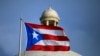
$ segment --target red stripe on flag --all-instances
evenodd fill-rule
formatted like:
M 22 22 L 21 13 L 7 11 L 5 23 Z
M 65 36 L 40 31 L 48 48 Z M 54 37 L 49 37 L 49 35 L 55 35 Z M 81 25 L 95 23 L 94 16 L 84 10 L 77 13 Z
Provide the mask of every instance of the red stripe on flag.
M 30 48 L 26 50 L 29 51 L 69 51 L 70 49 L 70 47 L 68 46 L 53 46 L 49 45 L 45 46 L 39 45 L 35 45 Z
M 43 34 L 43 40 L 51 40 L 64 41 L 69 41 L 68 37 L 66 36 L 56 36 L 47 34 Z
M 26 24 L 32 28 L 42 29 L 55 30 L 64 30 L 60 27 L 55 26 L 57 27 L 54 26 L 51 26 L 41 25 L 29 23 L 24 23 Z

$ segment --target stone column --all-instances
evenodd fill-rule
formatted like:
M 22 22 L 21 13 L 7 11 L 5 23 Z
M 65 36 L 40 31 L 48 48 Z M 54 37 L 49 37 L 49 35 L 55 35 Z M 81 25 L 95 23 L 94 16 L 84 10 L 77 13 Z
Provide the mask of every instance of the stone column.
M 54 26 L 57 26 L 56 21 L 54 21 Z
M 49 21 L 47 19 L 46 23 L 47 27 L 49 25 Z

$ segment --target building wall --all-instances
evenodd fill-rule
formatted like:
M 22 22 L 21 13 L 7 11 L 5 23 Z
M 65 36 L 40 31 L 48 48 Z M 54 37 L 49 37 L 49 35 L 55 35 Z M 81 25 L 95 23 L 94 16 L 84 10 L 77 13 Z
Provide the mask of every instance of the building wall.
M 81 55 L 75 52 L 71 51 L 59 51 L 55 52 L 47 51 L 27 51 L 23 53 L 22 52 L 22 56 L 81 56 Z

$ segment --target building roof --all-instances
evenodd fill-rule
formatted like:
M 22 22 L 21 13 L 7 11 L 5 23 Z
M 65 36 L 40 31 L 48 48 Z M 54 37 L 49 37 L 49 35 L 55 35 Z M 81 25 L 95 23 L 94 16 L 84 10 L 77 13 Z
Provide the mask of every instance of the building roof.
M 57 12 L 53 9 L 50 7 L 48 9 L 43 12 L 41 18 L 47 17 L 46 18 L 52 17 L 55 18 L 59 20 L 60 19 Z

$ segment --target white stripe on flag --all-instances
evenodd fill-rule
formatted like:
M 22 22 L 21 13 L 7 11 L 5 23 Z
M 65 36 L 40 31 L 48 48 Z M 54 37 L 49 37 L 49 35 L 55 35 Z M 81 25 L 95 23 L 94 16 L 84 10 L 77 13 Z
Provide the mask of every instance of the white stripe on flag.
M 42 34 L 46 34 L 58 36 L 66 36 L 62 30 L 53 30 L 43 29 L 39 29 L 33 28 L 34 30 Z
M 49 45 L 60 46 L 58 45 L 62 46 L 60 45 L 65 46 L 70 46 L 69 43 L 69 41 L 61 41 L 49 40 L 41 40 L 34 45 L 44 45 L 44 46 Z

